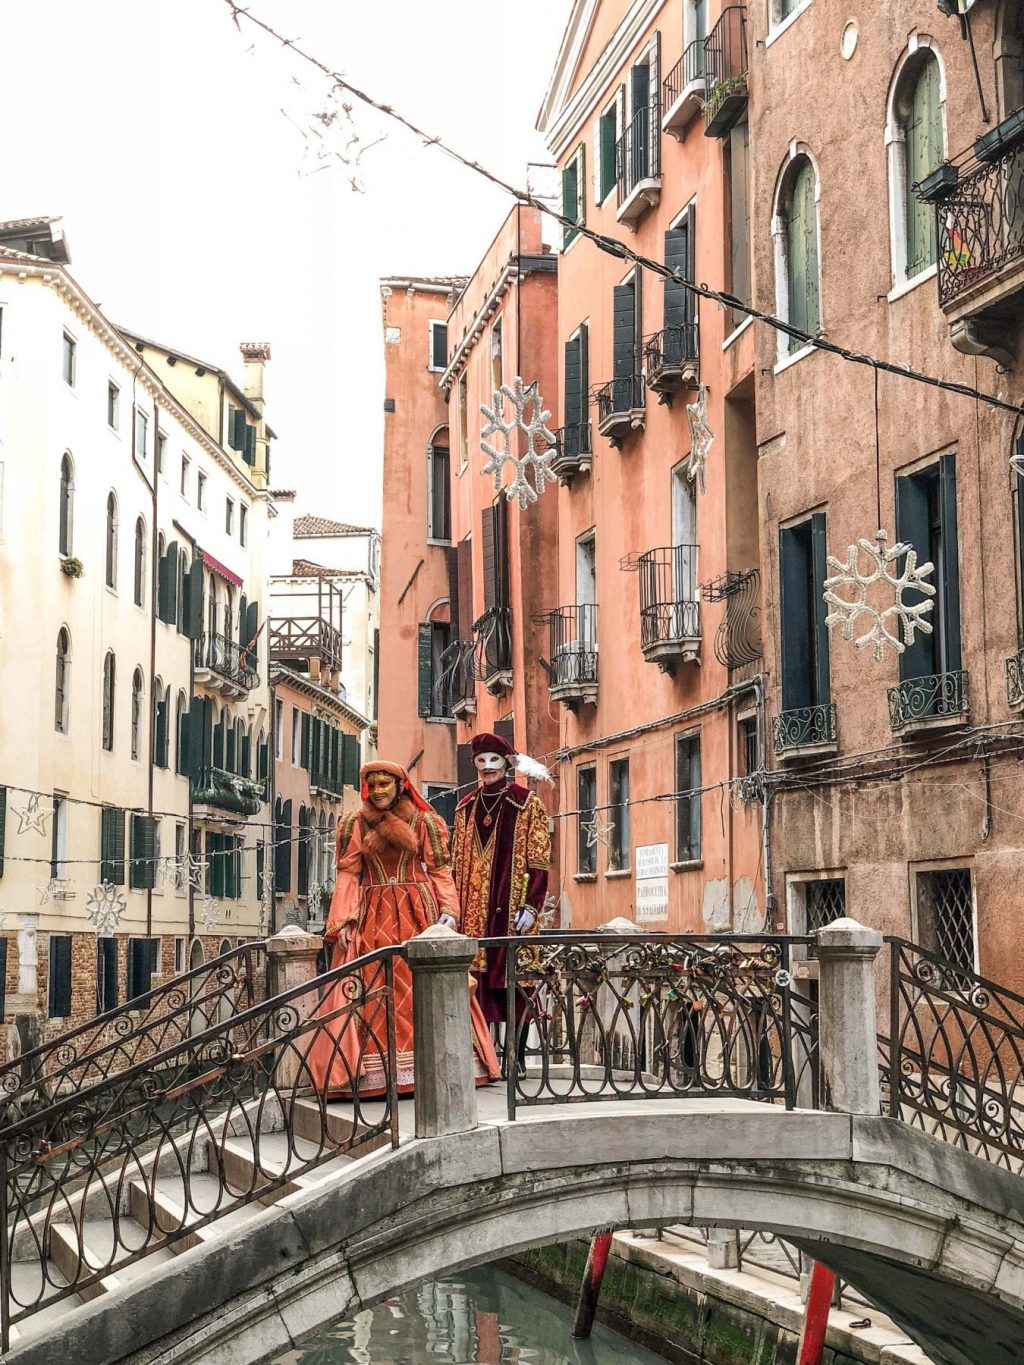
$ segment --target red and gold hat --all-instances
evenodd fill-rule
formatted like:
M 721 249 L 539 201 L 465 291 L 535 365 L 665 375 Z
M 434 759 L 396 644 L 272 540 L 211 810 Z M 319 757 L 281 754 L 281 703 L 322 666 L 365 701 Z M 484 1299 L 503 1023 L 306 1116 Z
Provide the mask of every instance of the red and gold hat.
M 482 753 L 493 753 L 508 758 L 513 757 L 516 751 L 502 738 L 494 733 L 484 732 L 474 736 L 471 741 L 471 748 L 474 758 Z

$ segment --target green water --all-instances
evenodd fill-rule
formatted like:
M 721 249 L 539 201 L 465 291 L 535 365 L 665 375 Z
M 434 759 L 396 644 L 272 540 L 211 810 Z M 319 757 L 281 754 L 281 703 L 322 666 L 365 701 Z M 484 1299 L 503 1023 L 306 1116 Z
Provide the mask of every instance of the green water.
M 305 1346 L 280 1357 L 275 1365 L 564 1365 L 664 1365 L 664 1359 L 632 1343 L 597 1323 L 589 1343 L 571 1340 L 572 1311 L 493 1266 L 483 1266 L 413 1288 L 321 1333 Z

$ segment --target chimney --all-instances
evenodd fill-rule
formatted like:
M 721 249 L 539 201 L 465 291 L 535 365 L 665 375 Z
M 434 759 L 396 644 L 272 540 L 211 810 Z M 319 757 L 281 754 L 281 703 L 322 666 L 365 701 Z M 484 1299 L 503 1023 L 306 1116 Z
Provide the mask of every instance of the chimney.
M 264 397 L 265 364 L 271 357 L 271 348 L 269 343 L 241 343 L 240 348 L 244 364 L 244 373 L 243 390 L 247 398 L 262 412 Z

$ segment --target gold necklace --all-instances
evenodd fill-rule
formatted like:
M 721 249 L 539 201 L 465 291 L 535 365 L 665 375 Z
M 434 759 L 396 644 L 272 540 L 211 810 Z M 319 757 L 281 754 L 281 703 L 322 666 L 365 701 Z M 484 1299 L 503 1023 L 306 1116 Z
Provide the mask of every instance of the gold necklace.
M 485 827 L 489 827 L 493 821 L 493 813 L 500 804 L 506 790 L 504 785 L 496 794 L 490 805 L 488 805 L 485 799 L 485 794 L 482 787 L 479 794 L 479 801 L 484 811 L 483 823 Z

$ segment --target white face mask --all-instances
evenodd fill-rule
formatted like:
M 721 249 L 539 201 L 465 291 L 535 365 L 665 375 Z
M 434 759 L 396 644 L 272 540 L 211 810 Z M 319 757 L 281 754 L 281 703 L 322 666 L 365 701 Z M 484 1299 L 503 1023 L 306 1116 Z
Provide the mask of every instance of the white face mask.
M 484 781 L 492 781 L 499 777 L 504 775 L 506 768 L 506 760 L 504 756 L 494 753 L 480 753 L 474 757 L 474 765 L 478 773 Z

